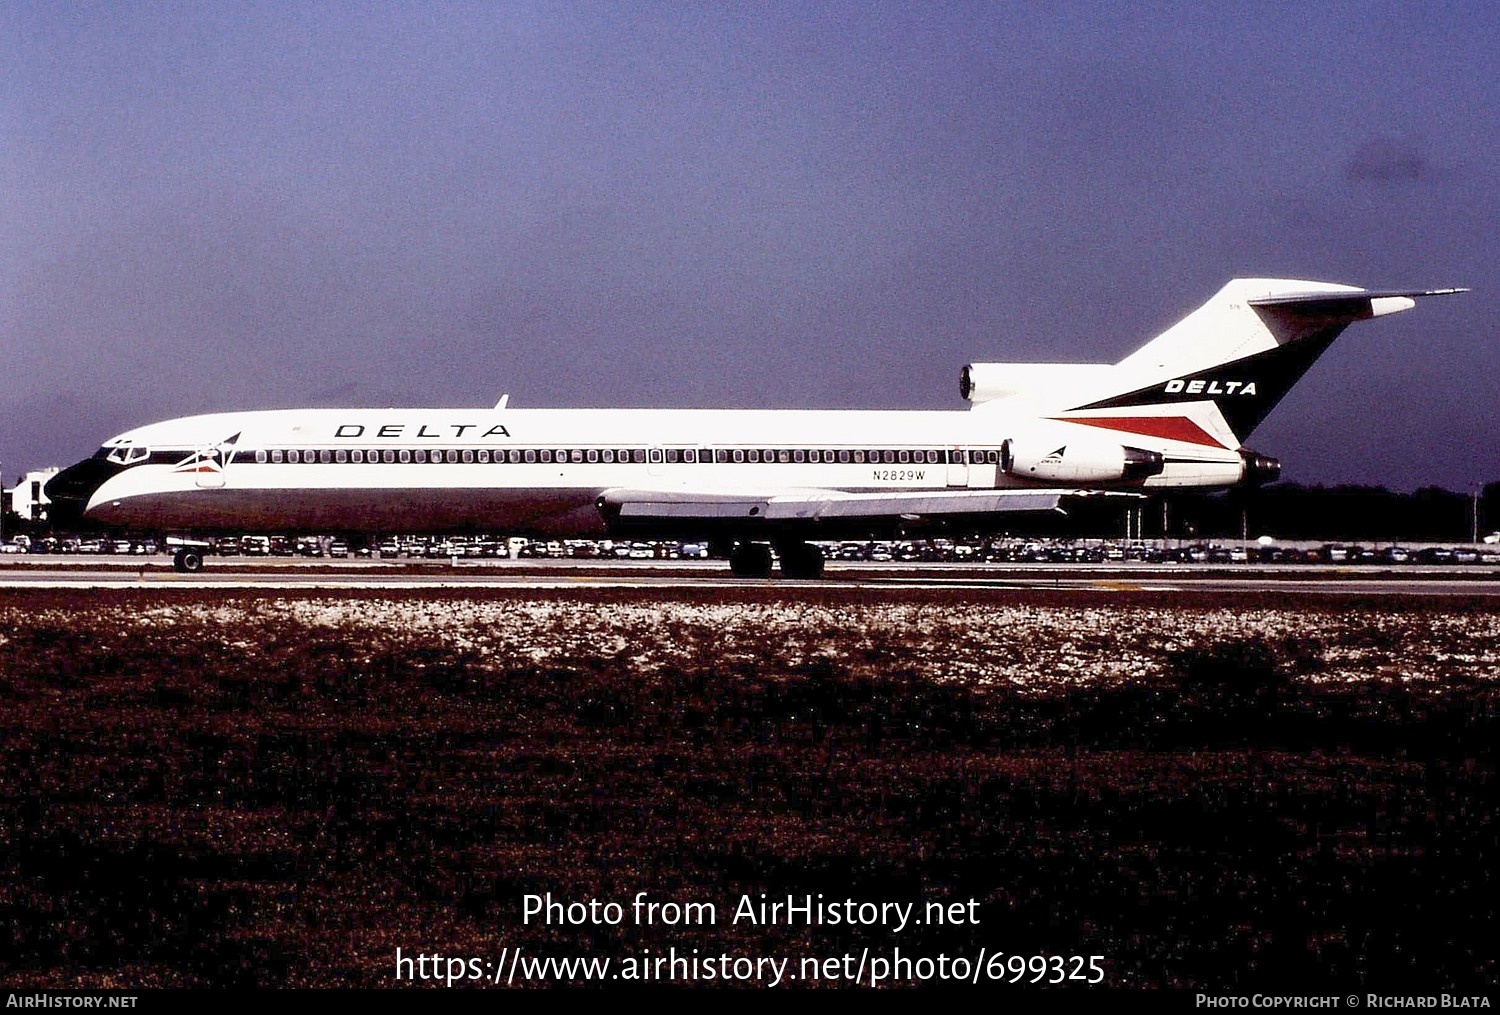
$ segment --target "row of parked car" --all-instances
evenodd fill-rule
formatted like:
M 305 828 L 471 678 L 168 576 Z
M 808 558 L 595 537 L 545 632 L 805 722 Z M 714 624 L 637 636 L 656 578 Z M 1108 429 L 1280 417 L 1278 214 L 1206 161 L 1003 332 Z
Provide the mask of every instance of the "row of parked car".
M 161 552 L 162 548 L 155 539 L 127 539 L 60 537 L 29 537 L 25 535 L 17 535 L 0 544 L 0 553 L 7 554 L 123 554 L 146 555 Z
M 1168 547 L 1160 542 L 1006 539 L 980 540 L 851 541 L 820 544 L 827 559 L 845 561 L 995 563 L 1070 563 L 1179 562 L 1183 563 L 1500 564 L 1500 547 L 1492 544 L 1406 548 L 1395 544 L 1378 547 L 1338 543 L 1297 547 L 1272 544 L 1226 545 L 1198 542 Z M 592 559 L 703 559 L 711 554 L 705 542 L 557 540 L 547 541 L 491 536 L 454 537 L 392 536 L 356 545 L 336 536 L 225 536 L 211 542 L 211 552 L 221 556 L 347 557 L 448 559 L 453 558 Z M 171 551 L 153 539 L 30 537 L 21 535 L 0 544 L 0 552 L 147 555 Z
M 222 557 L 235 556 L 407 558 L 586 558 L 653 559 L 708 558 L 708 544 L 700 542 L 593 541 L 589 540 L 546 541 L 485 536 L 444 538 L 416 536 L 388 537 L 376 541 L 352 544 L 344 538 L 324 536 L 225 536 L 209 541 L 208 552 Z M 0 554 L 86 554 L 149 555 L 170 552 L 172 548 L 153 539 L 53 537 L 30 537 L 22 535 L 0 543 Z
M 1246 546 L 1196 542 L 1172 546 L 1142 542 L 1125 543 L 1091 540 L 951 542 L 943 540 L 884 543 L 843 542 L 827 554 L 831 559 L 916 562 L 1071 563 L 1151 562 L 1210 563 L 1344 564 L 1471 563 L 1500 564 L 1500 548 L 1492 546 L 1426 547 L 1410 549 L 1397 545 L 1375 547 L 1347 544 L 1326 544 L 1312 548 L 1254 544 Z

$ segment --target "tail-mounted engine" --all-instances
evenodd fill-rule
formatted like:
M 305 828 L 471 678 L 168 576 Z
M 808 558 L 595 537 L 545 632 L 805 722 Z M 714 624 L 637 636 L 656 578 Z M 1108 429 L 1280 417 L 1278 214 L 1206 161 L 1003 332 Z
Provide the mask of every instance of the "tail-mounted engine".
M 1053 447 L 1046 443 L 1029 443 L 1007 439 L 1001 446 L 1001 471 L 1019 478 L 1055 483 L 1080 483 L 1142 480 L 1162 473 L 1165 464 L 1163 455 L 1158 452 L 1112 444 L 1072 441 Z
M 1053 398 L 1061 391 L 1066 399 L 1085 400 L 1103 383 L 1110 379 L 1113 367 L 1102 364 L 975 363 L 974 363 L 962 367 L 959 383 L 961 397 L 974 404 L 1011 399 L 1032 400 Z
M 1279 478 L 1282 464 L 1277 459 L 1255 453 L 1243 448 L 1240 453 L 1243 464 L 1241 484 L 1255 486 L 1273 482 Z

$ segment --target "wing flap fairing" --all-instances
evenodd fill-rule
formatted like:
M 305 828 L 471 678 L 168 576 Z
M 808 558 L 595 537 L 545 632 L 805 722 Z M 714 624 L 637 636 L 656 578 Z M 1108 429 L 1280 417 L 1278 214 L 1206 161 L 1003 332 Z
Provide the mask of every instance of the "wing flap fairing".
M 612 531 L 649 531 L 697 527 L 707 531 L 750 535 L 765 533 L 831 536 L 837 532 L 893 529 L 960 520 L 975 521 L 1016 514 L 1043 514 L 1061 512 L 1061 498 L 1073 491 L 1055 490 L 996 491 L 992 490 L 844 492 L 829 490 L 796 491 L 764 497 L 667 491 L 615 490 L 599 495 L 598 510 Z

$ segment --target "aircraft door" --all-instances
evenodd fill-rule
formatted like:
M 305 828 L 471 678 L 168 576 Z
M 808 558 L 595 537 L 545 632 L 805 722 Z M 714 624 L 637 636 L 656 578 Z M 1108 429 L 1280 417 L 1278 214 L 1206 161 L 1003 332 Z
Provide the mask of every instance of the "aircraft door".
M 953 447 L 946 452 L 948 461 L 947 470 L 947 485 L 951 487 L 963 487 L 968 485 L 967 451 L 963 448 Z
M 195 483 L 199 488 L 212 489 L 221 488 L 225 485 L 224 468 L 227 459 L 233 452 L 218 445 L 200 447 L 196 454 L 196 467 L 194 471 Z
M 969 462 L 967 484 L 971 488 L 993 489 L 997 486 L 998 452 L 991 450 L 971 449 L 968 453 Z

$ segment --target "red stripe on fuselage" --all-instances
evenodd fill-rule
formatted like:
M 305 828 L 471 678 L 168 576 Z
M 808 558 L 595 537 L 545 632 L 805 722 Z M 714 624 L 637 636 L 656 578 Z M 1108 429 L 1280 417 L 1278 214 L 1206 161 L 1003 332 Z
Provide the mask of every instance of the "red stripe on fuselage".
M 1165 417 L 1149 416 L 1127 417 L 1089 417 L 1052 418 L 1062 422 L 1082 424 L 1113 430 L 1220 448 L 1227 446 L 1186 417 Z

